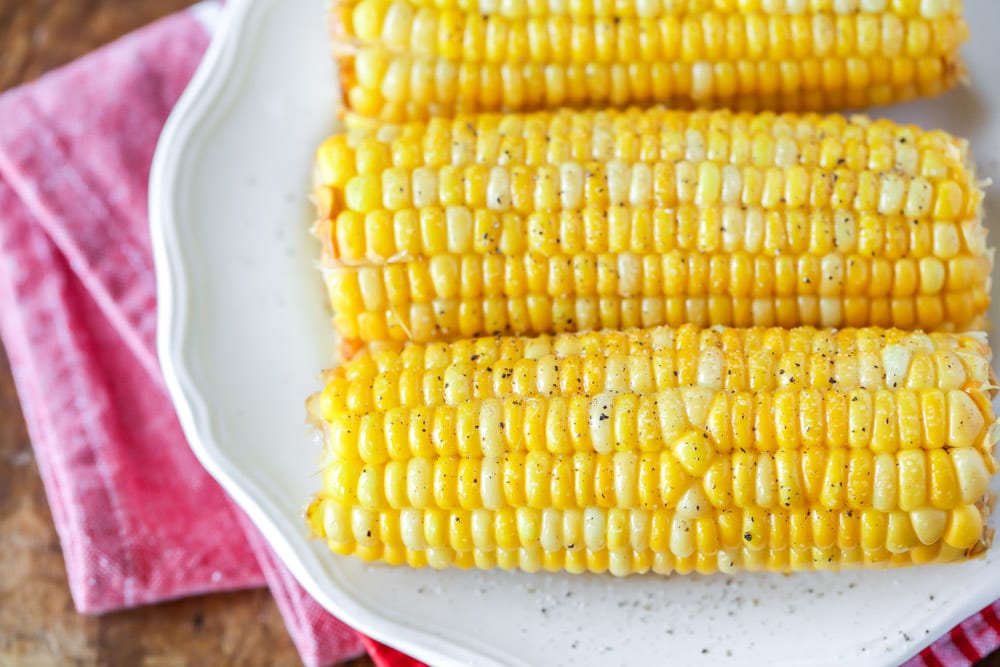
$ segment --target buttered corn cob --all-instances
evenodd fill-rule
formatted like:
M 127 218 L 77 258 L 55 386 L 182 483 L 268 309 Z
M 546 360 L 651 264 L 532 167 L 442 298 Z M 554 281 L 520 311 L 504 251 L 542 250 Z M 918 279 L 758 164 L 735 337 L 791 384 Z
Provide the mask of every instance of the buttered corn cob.
M 396 564 L 612 573 L 824 569 L 955 561 L 986 548 L 987 484 L 998 466 L 992 451 L 999 436 L 990 400 L 993 389 L 989 349 L 980 335 L 905 333 L 897 330 L 709 329 L 682 327 L 527 338 L 487 338 L 364 352 L 326 376 L 326 388 L 310 400 L 310 412 L 325 431 L 324 487 L 308 510 L 309 525 L 335 552 Z
M 858 117 L 653 110 L 481 115 L 359 130 L 332 137 L 317 152 L 318 233 L 324 244 L 324 272 L 337 326 L 346 340 L 430 340 L 510 333 L 522 334 L 661 325 L 892 326 L 905 329 L 964 330 L 978 327 L 989 301 L 992 251 L 987 249 L 979 212 L 982 198 L 964 142 L 947 134 Z
M 346 107 L 360 116 L 391 122 L 426 119 L 430 116 L 488 111 L 660 103 L 683 107 L 725 107 L 747 109 L 810 110 L 867 106 L 938 93 L 954 84 L 963 75 L 958 48 L 968 36 L 958 0 L 341 0 L 333 4 L 331 19 L 334 45 Z

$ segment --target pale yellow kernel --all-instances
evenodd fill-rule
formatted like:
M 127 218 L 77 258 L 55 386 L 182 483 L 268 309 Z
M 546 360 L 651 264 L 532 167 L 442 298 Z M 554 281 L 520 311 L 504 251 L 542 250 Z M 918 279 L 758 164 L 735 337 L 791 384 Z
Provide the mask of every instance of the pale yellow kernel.
M 908 449 L 898 452 L 899 486 L 899 509 L 908 512 L 924 507 L 927 501 L 927 474 L 925 453 L 921 450 Z
M 948 444 L 955 448 L 970 447 L 978 443 L 985 434 L 984 430 L 986 425 L 984 416 L 969 394 L 959 390 L 952 390 L 947 395 L 949 422 Z
M 892 553 L 904 553 L 918 545 L 919 541 L 908 513 L 901 511 L 891 511 L 888 516 L 888 524 L 885 547 Z
M 944 540 L 946 544 L 958 549 L 972 549 L 983 537 L 983 515 L 975 505 L 966 504 L 950 511 L 944 535 Z
M 951 449 L 950 453 L 956 474 L 962 501 L 966 503 L 975 503 L 980 501 L 986 494 L 991 476 L 982 455 L 977 449 L 967 448 Z
M 928 545 L 932 544 L 941 539 L 945 531 L 948 517 L 948 513 L 943 510 L 928 508 L 922 508 L 911 512 L 911 520 L 916 534 L 921 543 Z
M 880 453 L 875 458 L 875 465 L 872 483 L 874 488 L 872 504 L 875 509 L 884 512 L 888 512 L 897 508 L 899 503 L 898 478 L 896 467 L 896 458 L 890 453 Z
M 670 551 L 676 558 L 685 558 L 691 555 L 695 552 L 696 544 L 696 536 L 694 526 L 692 521 L 679 515 L 675 515 L 671 523 L 669 543 Z
M 380 174 L 371 174 L 363 173 L 351 179 L 347 184 L 345 190 L 345 199 L 348 209 L 364 213 L 374 210 L 382 206 L 382 180 Z

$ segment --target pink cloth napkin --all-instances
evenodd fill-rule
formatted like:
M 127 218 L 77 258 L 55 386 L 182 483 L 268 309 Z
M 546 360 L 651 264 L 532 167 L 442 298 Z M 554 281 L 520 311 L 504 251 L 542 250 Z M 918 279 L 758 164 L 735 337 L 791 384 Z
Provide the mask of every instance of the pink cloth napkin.
M 150 26 L 36 82 L 0 97 L 0 326 L 64 553 L 72 595 L 80 612 L 96 613 L 196 594 L 269 584 L 305 664 L 326 665 L 359 655 L 368 641 L 382 665 L 407 665 L 397 654 L 363 638 L 320 608 L 277 561 L 260 535 L 196 461 L 186 444 L 161 378 L 154 345 L 156 306 L 146 207 L 149 166 L 162 125 L 207 47 L 208 35 L 187 11 Z
M 202 25 L 188 11 L 150 26 L 32 84 L 0 97 L 0 326 L 64 553 L 72 595 L 80 612 L 96 613 L 196 594 L 269 585 L 306 665 L 332 664 L 367 651 L 381 667 L 412 667 L 418 662 L 356 633 L 320 608 L 279 563 L 259 533 L 199 465 L 185 443 L 161 377 L 155 354 L 155 285 L 149 245 L 146 205 L 148 172 L 156 140 L 166 118 L 197 65 L 209 39 Z M 914 667 L 965 667 L 1000 646 L 997 603 L 976 614 L 907 663 Z

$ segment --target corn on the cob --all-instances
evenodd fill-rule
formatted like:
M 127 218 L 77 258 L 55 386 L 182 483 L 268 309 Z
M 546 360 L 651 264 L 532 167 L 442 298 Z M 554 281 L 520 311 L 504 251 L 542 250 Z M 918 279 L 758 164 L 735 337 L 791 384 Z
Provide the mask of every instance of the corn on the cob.
M 859 117 L 652 110 L 485 115 L 359 130 L 330 138 L 317 153 L 318 234 L 325 246 L 325 277 L 339 330 L 347 340 L 430 340 L 509 333 L 528 334 L 669 324 L 877 326 L 939 330 L 977 329 L 988 304 L 992 256 L 980 218 L 982 195 L 968 159 L 966 143 L 943 133 Z
M 364 352 L 326 376 L 326 388 L 310 400 L 310 412 L 325 431 L 324 485 L 307 514 L 310 526 L 336 552 L 397 564 L 585 571 L 640 572 L 826 569 L 953 561 L 981 552 L 986 546 L 987 484 L 998 468 L 992 449 L 1000 436 L 991 405 L 990 351 L 980 335 L 908 333 L 896 330 L 710 329 L 683 327 L 528 338 L 485 338 Z
M 547 108 L 663 103 L 681 107 L 798 110 L 817 110 L 882 104 L 945 91 L 963 75 L 958 48 L 968 35 L 959 0 L 624 0 L 478 0 L 345 0 L 336 2 L 330 18 L 346 108 L 367 118 L 396 123 L 458 113 L 531 110 Z

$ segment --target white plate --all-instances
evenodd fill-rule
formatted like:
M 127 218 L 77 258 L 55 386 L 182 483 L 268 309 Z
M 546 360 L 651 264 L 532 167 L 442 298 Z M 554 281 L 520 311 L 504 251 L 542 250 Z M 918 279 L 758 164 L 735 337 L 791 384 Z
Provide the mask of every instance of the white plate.
M 318 249 L 306 230 L 310 215 L 307 198 L 313 148 L 333 129 L 334 77 L 323 28 L 325 0 L 233 0 L 227 7 L 223 24 L 199 72 L 168 123 L 158 148 L 151 181 L 150 210 L 160 298 L 159 350 L 167 382 L 190 445 L 205 466 L 252 517 L 296 577 L 327 609 L 370 635 L 436 665 L 632 665 L 662 663 L 667 655 L 673 664 L 889 665 L 903 660 L 1000 595 L 1000 553 L 969 564 L 881 572 L 723 577 L 613 577 L 394 569 L 332 556 L 321 543 L 307 539 L 302 517 L 304 505 L 318 486 L 318 444 L 304 423 L 304 398 L 318 386 L 318 370 L 329 362 L 330 336 L 319 275 L 313 268 Z M 895 119 L 942 127 L 973 139 L 983 175 L 1000 181 L 1000 68 L 994 65 L 1000 1 L 967 0 L 975 40 L 966 48 L 974 87 L 891 110 Z M 996 187 L 989 192 L 987 214 L 1000 213 L 1000 196 Z

